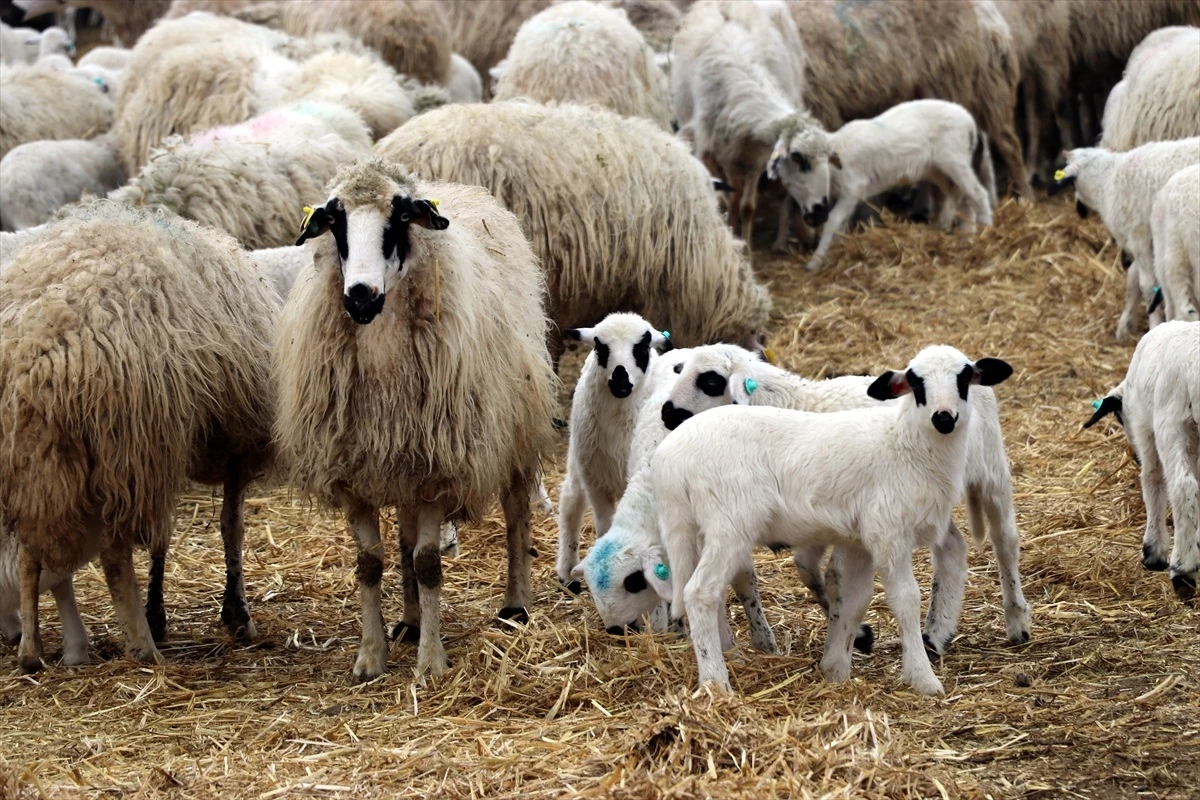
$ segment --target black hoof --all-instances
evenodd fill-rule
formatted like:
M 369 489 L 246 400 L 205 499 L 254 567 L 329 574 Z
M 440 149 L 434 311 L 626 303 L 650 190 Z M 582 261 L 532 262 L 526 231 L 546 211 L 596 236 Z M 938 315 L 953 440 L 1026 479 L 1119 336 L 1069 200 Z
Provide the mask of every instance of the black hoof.
M 575 580 L 565 584 L 566 589 L 573 594 L 578 595 L 582 594 L 582 586 L 580 581 Z
M 1172 584 L 1176 594 L 1181 601 L 1189 601 L 1195 597 L 1197 587 L 1197 583 L 1194 577 L 1183 574 L 1179 574 L 1171 577 Z
M 399 622 L 392 628 L 390 636 L 393 641 L 397 640 L 403 643 L 419 643 L 420 637 L 420 630 L 419 626 Z
M 930 654 L 940 658 L 948 647 L 939 648 L 927 634 L 923 633 L 922 636 L 922 640 L 926 650 Z
M 251 621 L 247 610 L 243 607 L 237 610 L 222 608 L 221 618 L 226 628 L 237 641 L 252 641 L 248 633 Z M 165 640 L 166 633 L 164 620 L 162 634 Z M 155 633 L 155 641 L 159 641 Z M 154 629 L 152 623 L 151 628 L 153 633 Z
M 861 625 L 858 633 L 855 637 L 853 644 L 854 649 L 865 654 L 871 654 L 873 650 L 874 640 L 874 632 L 870 625 Z
M 498 615 L 501 620 L 509 620 L 521 624 L 527 624 L 529 621 L 529 617 L 525 608 L 521 607 L 505 607 L 500 610 Z
M 1154 555 L 1148 545 L 1143 545 L 1143 552 L 1142 563 L 1145 568 L 1152 571 L 1163 571 L 1167 569 L 1169 565 L 1166 560 L 1158 556 Z
M 146 606 L 145 611 L 148 625 L 150 629 L 154 642 L 161 643 L 167 641 L 167 625 L 164 608 L 159 607 L 153 608 Z

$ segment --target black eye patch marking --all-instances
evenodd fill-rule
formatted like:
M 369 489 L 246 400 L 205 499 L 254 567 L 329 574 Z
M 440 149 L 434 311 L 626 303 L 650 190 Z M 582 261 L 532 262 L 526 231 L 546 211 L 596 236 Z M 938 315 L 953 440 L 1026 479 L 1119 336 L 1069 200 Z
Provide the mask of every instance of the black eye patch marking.
M 390 215 L 383 232 L 382 251 L 384 259 L 390 259 L 395 254 L 401 264 L 405 261 L 409 248 L 408 227 L 412 218 L 410 198 L 399 195 L 395 195 L 392 200 Z
M 709 396 L 714 397 L 723 395 L 727 385 L 727 381 L 725 377 L 714 371 L 706 371 L 697 377 L 696 382 L 696 387 Z
M 609 346 L 601 342 L 598 337 L 594 337 L 594 350 L 599 364 L 602 368 L 606 368 L 609 360 Z
M 796 163 L 801 172 L 809 172 L 811 169 L 811 164 L 805 156 L 797 152 L 792 152 L 791 157 L 792 161 Z
M 648 586 L 646 579 L 643 573 L 640 571 L 627 575 L 624 581 L 624 588 L 630 593 L 635 594 L 645 590 Z
M 674 373 L 678 374 L 682 373 L 683 367 L 683 362 L 674 365 L 673 369 Z
M 348 259 L 349 251 L 347 233 L 347 215 L 339 199 L 335 198 L 327 203 L 326 208 L 331 220 L 330 229 L 335 241 L 340 258 L 344 262 Z
M 641 339 L 633 346 L 632 351 L 635 362 L 637 366 L 644 374 L 647 370 L 650 357 L 650 345 L 652 336 L 650 332 L 646 331 Z
M 912 392 L 915 401 L 918 406 L 922 406 L 926 404 L 926 394 L 924 380 L 910 369 L 906 371 L 906 379 Z
M 957 377 L 957 385 L 959 394 L 963 401 L 967 399 L 970 385 L 975 373 L 974 367 L 970 365 L 966 365 Z

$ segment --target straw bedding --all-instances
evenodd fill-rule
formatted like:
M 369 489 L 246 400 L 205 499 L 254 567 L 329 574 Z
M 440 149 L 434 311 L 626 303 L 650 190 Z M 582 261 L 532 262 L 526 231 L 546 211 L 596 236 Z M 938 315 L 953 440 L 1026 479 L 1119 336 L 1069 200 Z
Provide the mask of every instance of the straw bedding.
M 996 226 L 975 238 L 952 238 L 925 227 L 892 223 L 854 236 L 835 248 L 826 274 L 804 275 L 802 254 L 762 264 L 777 302 L 773 344 L 785 365 L 812 376 L 901 366 L 919 346 L 937 340 L 1013 362 L 1017 374 L 998 391 L 1023 538 L 1022 567 L 1034 616 L 1033 640 L 1020 648 L 1006 645 L 991 552 L 974 552 L 959 638 L 935 668 L 948 688 L 945 699 L 922 699 L 902 689 L 895 627 L 878 591 L 869 617 L 881 638 L 873 657 L 856 656 L 851 682 L 825 685 L 817 672 L 824 625 L 785 557 L 759 555 L 760 586 L 784 656 L 750 654 L 740 611 L 733 616 L 740 650 L 729 655 L 735 699 L 693 695 L 696 667 L 689 645 L 665 637 L 604 635 L 591 605 L 558 589 L 553 578 L 554 524 L 545 518 L 535 528 L 537 601 L 530 626 L 520 629 L 493 621 L 503 595 L 503 521 L 498 511 L 461 533 L 462 555 L 445 565 L 444 629 L 453 670 L 434 684 L 413 684 L 414 645 L 393 644 L 390 675 L 362 687 L 348 682 L 357 636 L 353 546 L 339 517 L 316 511 L 284 491 L 262 491 L 247 502 L 247 589 L 262 642 L 238 647 L 225 637 L 218 618 L 222 566 L 216 497 L 199 493 L 181 500 L 166 584 L 171 634 L 162 668 L 140 668 L 120 658 L 120 637 L 96 566 L 79 574 L 80 603 L 95 639 L 92 666 L 17 677 L 11 648 L 5 650 L 0 687 L 0 797 L 484 797 L 743 798 L 790 797 L 1188 797 L 1200 781 L 1200 610 L 1177 602 L 1164 575 L 1144 571 L 1138 558 L 1144 517 L 1135 467 L 1116 423 L 1081 433 L 1091 402 L 1119 379 L 1133 350 L 1110 338 L 1124 290 L 1118 255 L 1097 222 L 1079 220 L 1068 203 L 1008 204 L 998 209 Z M 393 622 L 401 614 L 398 575 L 388 571 L 384 609 Z M 48 654 L 61 650 L 52 603 L 45 598 Z M 554 495 L 565 456 L 561 444 L 547 477 Z M 569 389 L 579 362 L 569 360 L 563 372 Z

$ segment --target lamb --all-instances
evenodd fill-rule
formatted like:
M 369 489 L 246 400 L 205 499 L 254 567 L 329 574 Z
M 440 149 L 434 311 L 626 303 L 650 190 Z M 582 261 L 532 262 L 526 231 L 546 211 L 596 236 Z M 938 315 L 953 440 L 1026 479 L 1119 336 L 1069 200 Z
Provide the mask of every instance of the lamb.
M 559 581 L 578 594 L 579 583 L 570 581 L 570 573 L 577 563 L 582 519 L 587 506 L 591 506 L 597 536 L 603 536 L 611 525 L 613 511 L 627 483 L 626 467 L 634 421 L 645 397 L 654 391 L 659 350 L 670 345 L 669 337 L 635 313 L 611 313 L 593 328 L 567 329 L 563 334 L 592 348 L 582 368 L 573 394 L 566 473 L 560 491 L 557 574 Z
M 1110 412 L 1117 416 L 1141 465 L 1141 485 L 1147 516 L 1142 562 L 1147 569 L 1159 571 L 1169 568 L 1172 584 L 1179 599 L 1186 601 L 1195 597 L 1200 565 L 1200 462 L 1196 459 L 1200 448 L 1200 322 L 1169 321 L 1156 327 L 1139 340 L 1124 380 L 1095 405 L 1096 411 L 1083 427 L 1089 428 Z M 1166 521 L 1168 502 L 1174 518 L 1175 537 L 1168 562 Z
M 52 591 L 62 624 L 64 650 L 63 661 L 64 666 L 75 666 L 89 663 L 87 629 L 80 615 L 74 593 L 73 583 L 69 576 L 43 572 L 40 579 L 39 594 Z M 21 621 L 18 610 L 20 606 L 20 585 L 18 541 L 14 531 L 0 519 L 0 632 L 9 644 L 19 644 L 22 632 Z
M 650 463 L 668 570 L 657 591 L 670 595 L 672 618 L 688 617 L 702 685 L 710 681 L 720 690 L 729 691 L 728 673 L 720 651 L 718 615 L 725 587 L 738 575 L 753 570 L 753 545 L 836 545 L 833 566 L 840 589 L 832 600 L 830 629 L 821 668 L 828 681 L 839 682 L 848 678 L 852 642 L 871 595 L 874 571 L 880 570 L 901 635 L 904 680 L 923 695 L 943 692 L 922 645 L 919 622 L 920 594 L 912 569 L 911 551 L 937 537 L 962 491 L 972 407 L 967 398 L 971 385 L 995 385 L 1013 372 L 1007 362 L 986 358 L 973 362 L 954 348 L 939 346 L 921 350 L 904 372 L 886 371 L 870 387 L 874 399 L 909 398 L 893 407 L 815 414 L 774 408 L 720 408 L 698 416 L 662 442 Z
M 756 344 L 764 334 L 771 303 L 767 292 L 755 277 L 741 246 L 721 222 L 709 174 L 681 143 L 646 120 L 624 117 L 600 108 L 568 105 L 553 107 L 511 102 L 446 106 L 421 115 L 377 144 L 377 153 L 430 177 L 486 187 L 522 220 L 548 279 L 551 319 L 563 330 L 583 319 L 596 319 L 614 311 L 634 311 L 672 331 L 672 341 L 681 347 L 718 339 Z
M 0 22 L 0 64 L 9 65 L 27 65 L 35 62 L 39 54 L 41 36 L 39 32 L 31 28 L 13 28 Z
M 708 166 L 713 175 L 725 179 L 732 191 L 728 208 L 731 227 L 751 246 L 759 177 L 764 172 L 777 140 L 818 124 L 804 109 L 805 55 L 795 24 L 781 2 L 743 3 L 734 0 L 706 1 L 691 6 L 672 45 L 671 106 L 680 126 L 680 137 L 693 142 L 693 152 Z M 775 249 L 785 249 L 789 230 L 790 202 L 784 198 Z M 826 206 L 820 196 L 810 206 L 802 206 L 806 221 L 813 221 Z
M 331 183 L 330 199 L 307 219 L 299 244 L 332 230 L 332 236 L 313 242 L 314 266 L 304 273 L 288 299 L 279 328 L 272 369 L 280 393 L 275 435 L 292 484 L 330 506 L 343 508 L 358 546 L 358 584 L 363 613 L 363 636 L 353 671 L 355 681 L 371 680 L 386 671 L 387 644 L 381 612 L 382 545 L 379 537 L 378 508 L 396 505 L 406 611 L 394 633 L 419 631 L 417 672 L 438 676 L 448 668 L 440 637 L 441 563 L 439 529 L 445 519 L 476 519 L 500 492 L 508 529 L 508 583 L 502 619 L 525 619 L 530 595 L 531 539 L 529 497 L 541 454 L 550 447 L 556 388 L 548 353 L 543 278 L 517 219 L 480 188 L 418 181 L 395 163 L 373 158 L 341 168 Z M 476 357 L 480 342 L 487 342 L 486 357 Z
M 1066 153 L 1067 164 L 1056 176 L 1047 193 L 1054 194 L 1070 185 L 1075 187 L 1078 208 L 1084 213 L 1086 209 L 1096 209 L 1119 247 L 1131 260 L 1127 275 L 1125 304 L 1117 324 L 1116 337 L 1121 342 L 1135 335 L 1133 316 L 1140 302 L 1148 302 L 1152 296 L 1155 270 L 1151 220 L 1153 198 L 1176 172 L 1200 162 L 1200 137 L 1182 140 L 1149 143 L 1122 153 L 1111 152 L 1100 148 L 1077 148 Z M 1160 311 L 1151 312 L 1151 325 L 1157 323 Z
M 451 65 L 446 87 L 452 102 L 463 103 L 473 103 L 482 102 L 483 96 L 483 83 L 481 75 L 467 59 L 457 53 L 452 53 L 451 58 Z
M 1123 151 L 1150 142 L 1179 139 L 1200 135 L 1200 28 L 1180 26 L 1160 29 L 1147 36 L 1132 52 L 1123 79 L 1110 95 L 1104 111 L 1104 127 L 1100 146 L 1109 150 Z
M 937 222 L 942 229 L 949 230 L 960 207 L 967 211 L 961 225 L 965 232 L 974 232 L 975 224 L 992 225 L 992 213 L 989 197 L 995 190 L 986 139 L 965 107 L 939 100 L 918 100 L 900 104 L 872 119 L 851 121 L 830 135 L 813 127 L 782 132 L 768 166 L 768 176 L 781 181 L 803 209 L 814 209 L 812 223 L 822 222 L 830 195 L 837 198 L 824 222 L 820 243 L 805 268 L 812 273 L 823 266 L 834 235 L 843 231 L 859 202 L 889 189 L 928 180 L 938 185 L 945 197 Z
M 140 608 L 131 555 L 135 544 L 147 545 L 154 554 L 165 554 L 176 497 L 190 478 L 226 486 L 221 530 L 225 540 L 227 581 L 221 617 L 234 635 L 252 639 L 256 633 L 246 608 L 241 566 L 242 530 L 240 508 L 245 486 L 269 462 L 272 395 L 268 366 L 275 307 L 263 282 L 229 237 L 185 221 L 101 200 L 71 208 L 15 251 L 0 283 L 0 512 L 15 528 L 18 542 L 22 637 L 17 661 L 26 672 L 40 668 L 37 599 L 42 571 L 67 575 L 99 554 L 130 656 L 147 663 L 161 659 L 153 639 L 164 630 Z M 161 581 L 156 601 L 153 579 L 149 607 L 161 606 Z
M 514 40 L 518 30 L 525 21 L 550 5 L 550 0 L 443 0 L 442 5 L 447 17 L 455 50 L 469 60 L 487 84 L 491 69 L 503 60 Z M 484 85 L 485 96 L 489 87 Z
M 1161 291 L 1166 320 L 1196 321 L 1200 317 L 1197 308 L 1200 303 L 1200 164 L 1178 171 L 1156 195 L 1151 215 L 1151 227 L 1153 239 L 1155 279 Z
M 91 49 L 77 60 L 76 65 L 80 67 L 93 66 L 110 70 L 114 72 L 120 72 L 128 65 L 132 57 L 132 50 L 128 48 L 102 46 Z
M 505 60 L 503 70 L 494 88 L 494 96 L 497 101 L 525 98 L 540 102 L 564 102 L 601 105 L 625 116 L 639 116 L 652 120 L 665 130 L 670 128 L 671 116 L 668 101 L 667 78 L 655 63 L 652 50 L 622 10 L 609 8 L 583 0 L 573 0 L 551 6 L 526 21 L 519 30 Z
M 36 66 L 0 67 L 0 159 L 18 145 L 45 139 L 55 140 L 89 138 L 108 131 L 113 121 L 113 100 L 104 88 L 82 75 Z
M 109 194 L 109 198 L 125 204 L 161 208 L 226 232 L 249 248 L 277 248 L 295 240 L 294 225 L 296 210 L 303 207 L 306 199 L 317 195 L 341 165 L 370 154 L 370 138 L 360 117 L 341 106 L 306 102 L 271 111 L 238 126 L 216 128 L 197 135 L 186 142 L 174 136 L 127 185 Z
M 13 148 L 0 162 L 0 228 L 15 231 L 44 224 L 58 208 L 80 199 L 84 194 L 103 195 L 124 183 L 125 176 L 119 161 L 114 137 L 109 133 L 90 140 L 48 140 L 26 143 Z
M 71 60 L 75 54 L 75 46 L 65 30 L 56 26 L 52 26 L 43 31 L 40 38 L 37 58 L 35 63 L 45 64 L 51 59 L 63 59 L 69 69 L 73 64 Z

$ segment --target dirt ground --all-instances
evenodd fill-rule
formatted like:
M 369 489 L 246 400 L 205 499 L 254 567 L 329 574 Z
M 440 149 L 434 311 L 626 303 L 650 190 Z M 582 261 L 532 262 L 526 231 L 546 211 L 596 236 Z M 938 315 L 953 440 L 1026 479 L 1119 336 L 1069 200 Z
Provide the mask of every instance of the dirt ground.
M 504 593 L 504 534 L 498 513 L 461 533 L 462 556 L 446 562 L 443 623 L 453 670 L 436 682 L 413 681 L 414 646 L 394 643 L 388 676 L 354 687 L 349 678 L 359 632 L 353 546 L 339 518 L 279 489 L 260 489 L 248 503 L 247 583 L 261 641 L 248 647 L 230 643 L 218 618 L 223 574 L 216 498 L 204 491 L 181 499 L 167 578 L 170 636 L 161 668 L 143 668 L 121 657 L 121 636 L 97 567 L 79 574 L 79 601 L 93 636 L 93 665 L 71 669 L 53 664 L 35 677 L 16 674 L 14 648 L 0 648 L 0 797 L 366 797 L 513 798 L 1020 797 L 1195 798 L 1200 775 L 1200 610 L 1177 601 L 1164 574 L 1144 571 L 1139 556 L 1144 515 L 1134 461 L 1115 422 L 1080 431 L 1092 402 L 1120 379 L 1133 349 L 1112 338 L 1125 284 L 1117 255 L 1097 220 L 1079 220 L 1069 202 L 1034 204 L 1005 203 L 995 226 L 976 237 L 950 237 L 924 226 L 893 223 L 847 238 L 817 277 L 803 273 L 804 255 L 761 260 L 777 306 L 771 341 L 785 366 L 812 377 L 901 366 L 922 345 L 938 342 L 1011 361 L 1017 372 L 997 392 L 1015 487 L 1026 595 L 1033 606 L 1033 639 L 1023 647 L 1006 644 L 994 558 L 975 550 L 959 637 L 935 668 L 947 688 L 944 699 L 917 697 L 899 682 L 899 650 L 892 618 L 878 593 L 868 617 L 880 637 L 873 656 L 856 656 L 850 682 L 828 686 L 818 672 L 824 624 L 785 556 L 759 555 L 760 587 L 783 654 L 769 657 L 750 652 L 740 608 L 731 617 L 740 646 L 729 655 L 735 698 L 694 694 L 696 670 L 689 644 L 664 635 L 607 636 L 589 602 L 558 589 L 553 573 L 555 526 L 549 518 L 537 523 L 536 602 L 529 625 L 518 629 L 494 621 Z M 61 655 L 56 613 L 48 596 L 42 603 L 48 655 Z M 392 621 L 400 617 L 399 575 L 387 572 L 384 610 Z M 546 467 L 555 499 L 566 443 Z M 928 559 L 917 556 L 921 584 L 929 585 Z M 563 368 L 568 388 L 579 365 L 577 356 Z

